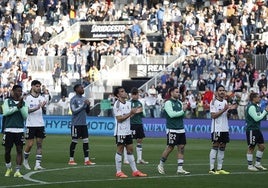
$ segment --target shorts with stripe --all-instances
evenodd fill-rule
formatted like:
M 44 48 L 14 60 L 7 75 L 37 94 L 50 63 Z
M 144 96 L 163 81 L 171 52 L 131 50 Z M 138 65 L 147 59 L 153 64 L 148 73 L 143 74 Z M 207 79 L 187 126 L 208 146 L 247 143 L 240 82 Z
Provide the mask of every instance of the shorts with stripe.
M 167 145 L 170 146 L 182 145 L 186 145 L 186 134 L 184 133 L 177 133 L 169 132 L 167 135 Z
M 80 125 L 82 126 L 78 125 L 80 126 L 71 126 L 71 133 L 72 139 L 81 139 L 88 138 L 88 129 L 87 125 Z
M 122 145 L 128 145 L 133 144 L 133 142 L 132 135 L 117 135 L 115 136 L 116 142 L 116 144 L 117 146 Z
M 211 140 L 214 144 L 215 142 L 222 143 L 229 143 L 230 139 L 229 136 L 229 132 L 215 132 L 211 133 Z
M 25 136 L 26 140 L 28 139 L 41 138 L 42 138 L 42 139 L 46 137 L 45 127 L 27 127 L 26 130 Z
M 14 143 L 16 146 L 23 146 L 25 143 L 25 139 L 23 131 L 22 133 L 17 133 L 5 132 L 3 135 L 3 141 L 2 143 L 5 147 L 12 148 L 13 146 Z
M 131 124 L 131 128 L 132 134 L 134 139 L 141 139 L 145 137 L 144 128 L 143 130 L 143 125 L 141 124 Z
M 264 142 L 264 138 L 262 132 L 259 130 L 249 130 L 251 131 L 246 131 L 247 142 L 248 146 L 250 146 L 255 147 L 257 143 L 258 144 L 263 144 Z

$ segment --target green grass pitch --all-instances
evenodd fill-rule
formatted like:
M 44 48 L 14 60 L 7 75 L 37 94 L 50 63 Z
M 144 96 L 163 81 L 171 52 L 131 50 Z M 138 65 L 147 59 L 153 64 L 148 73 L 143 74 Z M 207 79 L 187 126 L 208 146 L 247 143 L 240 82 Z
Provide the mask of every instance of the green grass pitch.
M 22 166 L 22 172 L 25 178 L 4 177 L 5 170 L 4 155 L 4 147 L 0 147 L 0 188 L 7 187 L 36 187 L 43 188 L 47 187 L 80 188 L 88 187 L 95 188 L 153 188 L 157 187 L 172 188 L 176 187 L 193 188 L 227 188 L 231 186 L 235 188 L 258 187 L 268 187 L 268 171 L 256 172 L 251 172 L 247 171 L 246 153 L 247 148 L 246 141 L 231 141 L 227 146 L 225 154 L 224 169 L 230 171 L 230 175 L 208 175 L 209 161 L 208 157 L 211 143 L 209 139 L 205 140 L 201 139 L 188 139 L 185 152 L 185 161 L 184 168 L 192 174 L 186 176 L 180 175 L 176 175 L 177 163 L 175 149 L 170 155 L 165 165 L 166 175 L 159 175 L 156 168 L 159 161 L 161 154 L 165 147 L 166 138 L 145 138 L 143 146 L 143 155 L 145 160 L 149 161 L 148 165 L 137 164 L 138 169 L 148 174 L 148 177 L 142 178 L 131 177 L 131 173 L 130 166 L 123 164 L 122 169 L 129 177 L 124 179 L 119 179 L 115 177 L 115 172 L 114 157 L 116 148 L 114 138 L 105 136 L 90 136 L 90 156 L 96 165 L 87 167 L 83 165 L 82 141 L 80 140 L 76 148 L 75 159 L 78 164 L 77 166 L 68 166 L 70 137 L 69 135 L 47 135 L 43 145 L 43 157 L 42 166 L 47 169 L 40 171 L 27 171 Z M 31 168 L 34 168 L 35 158 L 35 148 L 33 148 L 29 159 Z M 268 151 L 264 154 L 262 162 L 264 166 L 268 167 Z M 12 157 L 12 166 L 15 167 L 15 148 L 13 148 Z

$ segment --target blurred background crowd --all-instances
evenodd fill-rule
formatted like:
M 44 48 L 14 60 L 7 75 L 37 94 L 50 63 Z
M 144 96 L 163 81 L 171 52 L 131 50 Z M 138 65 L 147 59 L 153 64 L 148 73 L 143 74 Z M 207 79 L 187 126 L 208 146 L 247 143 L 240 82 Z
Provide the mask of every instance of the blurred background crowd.
M 161 117 L 161 111 L 164 101 L 168 98 L 167 93 L 169 87 L 178 86 L 184 95 L 189 107 L 186 117 L 193 118 L 209 118 L 209 103 L 218 84 L 223 84 L 226 88 L 229 103 L 237 103 L 237 109 L 229 112 L 229 117 L 233 119 L 243 119 L 245 106 L 248 102 L 248 96 L 251 91 L 260 92 L 262 97 L 261 107 L 266 106 L 268 94 L 267 87 L 268 35 L 268 12 L 266 0 L 188 0 L 184 1 L 178 0 L 163 1 L 155 0 L 96 0 L 92 1 L 88 0 L 1 0 L 0 5 L 0 73 L 1 77 L 0 90 L 1 101 L 10 95 L 10 88 L 15 84 L 21 84 L 25 93 L 29 91 L 31 81 L 36 73 L 49 76 L 53 84 L 44 83 L 43 92 L 49 103 L 51 99 L 50 92 L 58 91 L 61 99 L 57 103 L 63 109 L 61 114 L 68 114 L 69 110 L 65 108 L 71 95 L 67 88 L 72 84 L 71 79 L 75 78 L 81 81 L 85 86 L 102 79 L 107 72 L 107 66 L 101 63 L 101 56 L 110 56 L 117 57 L 115 64 L 119 63 L 124 56 L 139 56 L 150 57 L 159 55 L 168 56 L 177 56 L 182 62 L 170 70 L 165 71 L 159 80 L 158 84 L 152 84 L 148 91 L 140 91 L 141 100 L 145 103 L 145 117 Z M 127 21 L 131 23 L 119 37 L 108 37 L 104 40 L 98 41 L 81 41 L 75 44 L 58 41 L 55 45 L 46 43 L 77 22 Z M 36 71 L 30 61 L 33 56 L 41 59 L 36 63 L 41 64 L 41 70 Z M 55 61 L 55 57 L 64 57 L 66 67 L 61 61 Z M 99 115 L 111 115 L 110 110 L 104 110 Z M 145 20 L 147 21 L 146 32 L 140 22 Z M 114 96 L 108 95 L 111 107 L 114 100 Z M 152 36 L 158 36 L 157 40 L 151 40 Z

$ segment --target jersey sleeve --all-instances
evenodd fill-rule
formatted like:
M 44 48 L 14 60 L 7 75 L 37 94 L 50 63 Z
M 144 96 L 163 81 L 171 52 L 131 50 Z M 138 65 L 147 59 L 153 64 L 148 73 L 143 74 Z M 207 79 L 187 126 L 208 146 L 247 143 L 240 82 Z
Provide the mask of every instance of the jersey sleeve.
M 252 105 L 252 106 L 249 107 L 248 112 L 249 114 L 254 120 L 255 121 L 257 122 L 262 120 L 267 114 L 267 111 L 264 110 L 262 113 L 258 114 L 256 111 L 256 107 Z
M 169 117 L 174 118 L 172 117 L 176 117 L 183 116 L 184 115 L 184 111 L 182 110 L 178 111 L 174 111 L 172 106 L 172 102 L 168 100 L 168 101 L 165 102 L 164 108 Z
M 85 104 L 81 105 L 79 105 L 78 106 L 77 101 L 78 100 L 75 99 L 71 100 L 70 105 L 71 110 L 73 114 L 76 114 L 83 110 L 84 110 L 85 106 L 86 108 Z
M 217 112 L 217 107 L 216 109 L 215 101 L 212 101 L 210 104 L 210 112 L 213 113 Z
M 9 99 L 5 99 L 5 100 L 2 106 L 3 111 L 3 115 L 6 116 L 10 115 L 19 110 L 17 107 L 17 106 L 10 107 L 9 104 Z
M 123 115 L 122 113 L 123 113 L 120 108 L 120 103 L 117 101 L 114 106 L 113 108 L 114 114 L 115 117 Z
M 28 115 L 28 107 L 26 103 L 24 105 L 20 110 L 21 113 L 24 119 L 26 119 Z

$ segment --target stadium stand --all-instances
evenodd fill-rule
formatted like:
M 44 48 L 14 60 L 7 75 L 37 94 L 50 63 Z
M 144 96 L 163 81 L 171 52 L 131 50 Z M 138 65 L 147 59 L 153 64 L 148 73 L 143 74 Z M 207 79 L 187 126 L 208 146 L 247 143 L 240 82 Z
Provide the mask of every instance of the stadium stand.
M 52 97 L 51 105 L 59 101 L 63 94 L 62 80 L 54 87 L 53 73 L 54 65 L 58 63 L 69 80 L 66 92 L 70 93 L 72 83 L 81 82 L 86 88 L 86 95 L 93 100 L 92 107 L 99 109 L 93 115 L 99 114 L 101 100 L 105 100 L 115 85 L 121 85 L 123 80 L 131 80 L 131 78 L 144 77 L 153 78 L 140 88 L 146 92 L 152 82 L 157 86 L 164 68 L 168 71 L 171 79 L 164 83 L 169 87 L 174 83 L 179 87 L 184 84 L 185 79 L 182 79 L 182 75 L 190 77 L 193 83 L 190 89 L 198 95 L 197 83 L 201 74 L 206 81 L 211 70 L 215 75 L 213 86 L 219 81 L 224 83 L 229 91 L 233 91 L 234 80 L 237 76 L 242 78 L 244 86 L 248 86 L 246 91 L 261 90 L 257 84 L 261 74 L 267 75 L 268 14 L 267 1 L 259 0 L 233 1 L 162 1 L 153 0 L 143 1 L 115 0 L 111 1 L 99 0 L 91 1 L 75 0 L 53 0 L 49 1 L 29 0 L 2 0 L 0 11 L 0 31 L 1 37 L 0 41 L 1 53 L 0 57 L 1 87 L 2 99 L 8 96 L 10 87 L 15 83 L 22 84 L 26 93 L 29 88 L 29 82 L 33 79 L 40 79 L 48 89 Z M 219 78 L 220 73 L 219 69 L 223 69 L 227 78 Z M 136 65 L 136 73 L 129 69 L 130 65 Z M 96 67 L 97 71 L 92 71 L 91 67 Z M 176 71 L 175 77 L 171 75 Z

